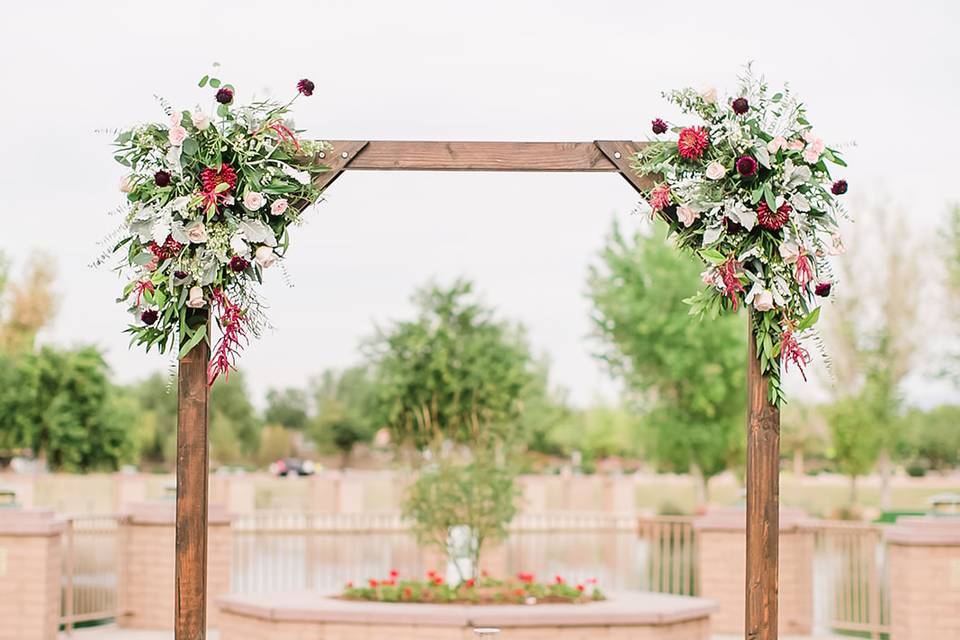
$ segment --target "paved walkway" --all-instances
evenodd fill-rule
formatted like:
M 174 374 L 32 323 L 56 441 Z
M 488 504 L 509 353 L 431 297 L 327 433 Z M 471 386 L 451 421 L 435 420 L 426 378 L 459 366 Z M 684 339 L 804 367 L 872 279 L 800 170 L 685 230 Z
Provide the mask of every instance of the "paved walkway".
M 75 630 L 71 640 L 172 640 L 173 636 L 172 632 L 160 631 L 136 630 L 119 629 L 113 625 L 107 625 L 98 627 Z M 844 639 L 837 636 L 782 636 L 780 640 L 849 640 L 849 638 Z M 732 635 L 715 635 L 712 640 L 742 640 L 742 636 Z M 207 633 L 207 640 L 218 640 L 218 631 L 212 630 Z M 61 640 L 66 640 L 68 636 L 64 633 L 60 633 Z

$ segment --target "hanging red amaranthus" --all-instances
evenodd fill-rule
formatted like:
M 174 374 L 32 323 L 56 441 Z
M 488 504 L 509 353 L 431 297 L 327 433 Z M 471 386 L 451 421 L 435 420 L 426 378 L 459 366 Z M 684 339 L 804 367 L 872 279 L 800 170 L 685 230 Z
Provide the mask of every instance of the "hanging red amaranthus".
M 718 269 L 724 289 L 724 295 L 731 301 L 733 311 L 737 311 L 738 307 L 738 294 L 746 292 L 738 276 L 741 270 L 741 263 L 731 256 Z
M 812 265 L 809 255 L 804 247 L 800 247 L 798 256 L 795 265 L 795 279 L 800 286 L 805 288 L 813 279 Z
M 235 361 L 240 351 L 248 340 L 245 328 L 247 321 L 244 311 L 240 306 L 230 301 L 220 289 L 213 289 L 212 294 L 213 303 L 219 310 L 220 314 L 218 319 L 222 332 L 222 336 L 214 348 L 208 367 L 208 385 L 212 385 L 221 374 L 228 378 L 230 368 L 235 370 Z
M 810 361 L 810 356 L 808 351 L 799 345 L 791 329 L 783 331 L 780 353 L 781 360 L 784 364 L 784 370 L 788 370 L 791 362 L 796 365 L 804 380 L 807 381 L 804 368 Z
M 138 307 L 141 303 L 143 296 L 146 291 L 154 292 L 154 286 L 151 280 L 147 279 L 142 279 L 137 282 L 134 288 L 136 295 L 136 301 L 135 303 Z

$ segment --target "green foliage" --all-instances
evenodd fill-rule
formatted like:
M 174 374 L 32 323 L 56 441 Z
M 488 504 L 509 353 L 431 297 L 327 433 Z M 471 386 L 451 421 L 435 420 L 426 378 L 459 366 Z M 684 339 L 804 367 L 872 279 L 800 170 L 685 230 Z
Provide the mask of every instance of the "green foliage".
M 441 459 L 434 465 L 424 468 L 410 489 L 403 507 L 404 515 L 413 520 L 412 528 L 420 544 L 432 546 L 447 554 L 453 554 L 451 529 L 458 526 L 468 527 L 473 536 L 467 542 L 466 555 L 470 558 L 473 571 L 477 571 L 482 546 L 487 542 L 494 542 L 504 539 L 507 534 L 507 528 L 517 511 L 516 503 L 519 493 L 514 481 L 516 476 L 512 471 L 494 463 L 491 456 L 484 454 L 467 464 L 461 464 L 449 459 Z M 464 579 L 476 576 L 460 576 Z
M 309 420 L 309 401 L 307 393 L 302 389 L 292 387 L 284 389 L 270 389 L 266 396 L 267 405 L 264 416 L 266 424 L 279 425 L 287 428 L 301 431 L 305 429 Z
M 747 332 L 743 315 L 724 315 L 704 324 L 691 321 L 683 296 L 699 283 L 699 265 L 656 236 L 625 238 L 616 223 L 600 256 L 600 264 L 590 267 L 589 292 L 595 307 L 594 327 L 605 348 L 600 355 L 614 374 L 622 377 L 630 390 L 637 394 L 639 405 L 648 412 L 645 421 L 649 429 L 650 451 L 660 467 L 683 473 L 695 465 L 706 478 L 718 474 L 742 456 L 740 443 L 746 396 L 744 366 Z M 655 231 L 663 233 L 666 228 L 659 224 Z
M 580 451 L 586 464 L 612 456 L 637 457 L 642 453 L 643 424 L 640 418 L 619 407 L 613 406 L 597 406 L 572 412 L 567 419 L 556 423 L 555 427 L 548 434 L 547 441 L 554 445 L 554 449 L 568 455 L 575 451 Z
M 944 471 L 960 467 L 960 405 L 943 405 L 927 411 L 913 410 L 907 413 L 902 422 L 903 428 L 900 446 L 900 455 L 916 468 L 930 469 Z
M 98 350 L 91 347 L 67 350 L 44 347 L 38 351 L 14 355 L 0 354 L 0 368 L 2 379 L 0 395 L 0 447 L 11 449 L 30 449 L 39 457 L 45 459 L 51 469 L 64 471 L 113 470 L 133 455 L 133 442 L 127 427 L 133 416 L 134 407 L 115 393 L 109 381 L 107 364 Z
M 606 600 L 605 596 L 593 579 L 584 584 L 570 584 L 561 578 L 556 578 L 550 583 L 535 582 L 531 574 L 521 574 L 523 579 L 502 580 L 486 576 L 461 581 L 455 585 L 448 583 L 434 571 L 429 571 L 426 580 L 399 579 L 397 572 L 391 572 L 391 576 L 382 580 L 370 579 L 365 587 L 348 583 L 342 595 L 345 599 L 388 602 L 491 604 L 514 604 L 527 605 L 532 597 L 538 603 L 578 603 Z
M 310 431 L 313 438 L 321 448 L 341 452 L 343 467 L 347 465 L 351 452 L 357 444 L 368 442 L 374 435 L 378 425 L 375 413 L 375 390 L 368 371 L 362 367 L 353 367 L 342 372 L 326 371 L 318 378 L 311 381 L 311 394 L 318 412 L 311 422 Z
M 391 429 L 395 442 L 409 442 L 421 449 L 445 440 L 474 444 L 489 437 L 496 441 L 511 440 L 517 431 L 516 421 L 521 409 L 519 401 L 532 378 L 530 351 L 521 328 L 495 319 L 493 312 L 473 299 L 473 286 L 468 282 L 460 280 L 447 289 L 433 284 L 418 291 L 413 299 L 418 308 L 416 320 L 396 322 L 389 330 L 379 332 L 369 343 L 369 351 L 376 373 L 380 421 Z

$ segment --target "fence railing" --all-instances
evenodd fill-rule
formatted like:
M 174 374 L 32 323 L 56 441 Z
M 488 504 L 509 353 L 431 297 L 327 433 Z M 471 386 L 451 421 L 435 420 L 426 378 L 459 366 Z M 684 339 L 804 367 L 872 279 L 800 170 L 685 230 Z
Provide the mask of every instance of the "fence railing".
M 814 529 L 814 600 L 815 620 L 820 631 L 836 631 L 866 633 L 873 639 L 890 632 L 890 598 L 886 562 L 886 546 L 883 539 L 883 531 L 880 526 L 860 523 L 820 523 Z
M 76 624 L 112 618 L 116 616 L 118 597 L 118 578 L 120 574 L 119 521 L 114 515 L 69 517 L 66 521 L 66 529 L 62 537 L 61 600 L 60 623 L 69 634 Z
M 638 520 L 637 527 L 639 537 L 645 544 L 645 567 L 643 589 L 651 591 L 681 595 L 695 595 L 699 594 L 698 565 L 698 549 L 692 517 L 645 517 Z

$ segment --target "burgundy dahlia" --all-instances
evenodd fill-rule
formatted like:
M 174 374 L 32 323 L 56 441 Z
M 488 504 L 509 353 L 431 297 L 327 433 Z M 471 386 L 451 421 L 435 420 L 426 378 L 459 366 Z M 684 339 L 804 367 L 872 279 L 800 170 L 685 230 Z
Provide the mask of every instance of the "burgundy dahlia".
M 174 270 L 174 276 L 178 279 L 182 279 L 180 280 L 187 278 L 189 274 L 185 271 L 180 270 L 176 270 L 175 272 Z
M 816 285 L 815 290 L 815 295 L 822 297 L 826 297 L 830 295 L 832 284 L 829 282 L 821 282 Z
M 831 192 L 835 195 L 842 195 L 846 193 L 848 189 L 848 185 L 846 180 L 839 180 L 834 182 L 831 188 Z
M 141 321 L 146 325 L 152 325 L 157 321 L 158 317 L 158 312 L 152 308 L 147 310 L 143 311 L 140 317 Z
M 737 158 L 735 165 L 738 172 L 745 177 L 751 177 L 756 175 L 758 167 L 757 161 L 751 156 L 745 155 Z
M 732 108 L 734 112 L 738 115 L 742 115 L 746 113 L 749 109 L 749 104 L 747 99 L 743 97 L 739 97 L 732 102 Z
M 688 160 L 699 160 L 709 145 L 709 135 L 707 130 L 702 127 L 688 127 L 681 130 L 677 143 L 679 155 Z
M 156 172 L 154 176 L 155 184 L 160 187 L 165 187 L 169 185 L 171 180 L 171 175 L 169 172 L 162 170 Z
M 217 91 L 216 95 L 216 99 L 219 103 L 224 104 L 229 104 L 233 101 L 234 94 L 233 90 L 228 87 L 222 87 Z
M 786 203 L 781 204 L 775 212 L 771 210 L 765 202 L 761 201 L 757 209 L 757 219 L 759 225 L 769 230 L 774 231 L 781 229 L 789 220 L 789 215 L 792 210 L 791 206 Z
M 236 172 L 228 165 L 223 163 L 218 170 L 208 167 L 202 170 L 200 174 L 201 182 L 206 192 L 213 192 L 216 187 L 221 183 L 227 183 L 229 187 L 228 191 L 236 186 L 237 180 Z
M 229 266 L 231 270 L 237 273 L 241 273 L 247 269 L 249 265 L 249 261 L 241 256 L 234 256 L 230 261 Z
M 315 88 L 315 84 L 311 80 L 307 79 L 302 79 L 297 83 L 297 88 L 300 93 L 308 97 L 312 95 Z
M 659 118 L 652 120 L 652 129 L 653 133 L 660 135 L 664 133 L 669 129 L 665 121 Z

